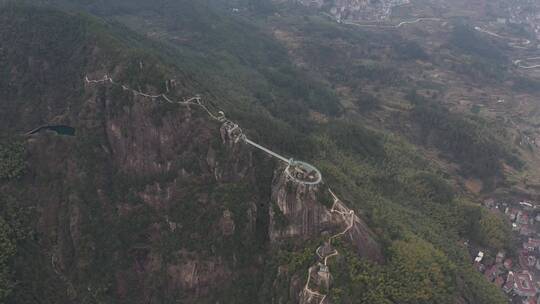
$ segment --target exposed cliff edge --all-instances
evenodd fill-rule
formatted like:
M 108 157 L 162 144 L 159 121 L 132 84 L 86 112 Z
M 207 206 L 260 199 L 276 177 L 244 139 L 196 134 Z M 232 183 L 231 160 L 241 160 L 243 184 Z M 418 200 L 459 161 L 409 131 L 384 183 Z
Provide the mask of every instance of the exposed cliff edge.
M 316 185 L 305 185 L 296 183 L 288 179 L 287 175 L 278 170 L 273 183 L 272 200 L 280 209 L 270 208 L 271 217 L 270 236 L 272 241 L 290 238 L 300 238 L 304 240 L 315 237 L 319 237 L 324 234 L 332 235 L 338 231 L 343 231 L 349 224 L 349 218 L 338 213 L 333 213 L 329 207 L 333 202 L 327 185 L 323 183 Z M 354 214 L 354 224 L 351 229 L 347 231 L 344 238 L 351 243 L 359 255 L 377 262 L 382 262 L 381 248 L 375 239 L 375 234 L 370 230 L 362 219 Z M 338 202 L 340 209 L 348 209 L 342 202 Z M 285 223 L 281 217 L 285 217 Z
M 270 208 L 270 238 L 274 243 L 284 239 L 299 238 L 304 240 L 323 237 L 324 243 L 315 250 L 314 254 L 317 258 L 317 263 L 308 269 L 305 284 L 300 292 L 298 284 L 299 279 L 292 280 L 290 290 L 298 292 L 298 303 L 303 304 L 329 304 L 330 302 L 327 296 L 332 284 L 332 274 L 329 265 L 329 259 L 338 257 L 340 253 L 333 246 L 332 242 L 338 238 L 343 238 L 352 245 L 358 255 L 375 262 L 382 263 L 384 259 L 379 245 L 375 239 L 375 235 L 359 217 L 350 209 L 323 183 L 308 185 L 295 182 L 285 172 L 280 170 L 276 174 L 273 185 L 272 202 L 276 208 Z M 331 204 L 331 208 L 326 208 L 327 204 Z

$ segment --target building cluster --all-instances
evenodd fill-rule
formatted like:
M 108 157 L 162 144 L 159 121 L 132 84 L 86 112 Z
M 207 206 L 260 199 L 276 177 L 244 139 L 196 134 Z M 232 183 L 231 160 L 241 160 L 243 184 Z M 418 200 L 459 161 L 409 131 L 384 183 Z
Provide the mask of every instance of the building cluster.
M 350 3 L 345 6 L 336 5 L 330 9 L 330 13 L 336 17 L 339 20 L 368 21 L 385 21 L 389 19 L 392 14 L 393 8 L 411 3 L 409 0 L 391 0 L 373 1 L 368 0 L 364 1 L 355 1 L 353 6 L 350 1 L 345 1 Z
M 498 252 L 494 258 L 487 258 L 488 254 L 481 250 L 478 251 L 473 262 L 476 269 L 484 274 L 485 278 L 503 290 L 509 296 L 511 303 L 536 304 L 540 304 L 540 206 L 527 201 L 522 201 L 517 204 L 511 206 L 505 203 L 497 204 L 492 199 L 484 201 L 484 205 L 493 212 L 502 213 L 508 218 L 512 226 L 512 229 L 519 239 L 519 246 L 514 251 L 516 256 L 509 256 L 504 252 Z
M 509 17 L 508 20 L 509 23 L 520 24 L 525 26 L 534 33 L 537 39 L 540 39 L 540 3 L 536 0 L 514 0 L 506 3 Z
M 339 21 L 345 20 L 352 21 L 385 21 L 389 19 L 392 13 L 393 8 L 410 3 L 410 0 L 380 0 L 376 1 L 370 0 L 335 0 L 330 2 L 322 0 L 298 0 L 298 2 L 305 6 L 318 8 L 326 11 Z

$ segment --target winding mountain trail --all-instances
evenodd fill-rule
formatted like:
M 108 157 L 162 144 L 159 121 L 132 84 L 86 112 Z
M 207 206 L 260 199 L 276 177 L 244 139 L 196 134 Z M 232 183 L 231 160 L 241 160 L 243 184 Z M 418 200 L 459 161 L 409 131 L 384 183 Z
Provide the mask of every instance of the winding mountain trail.
M 222 111 L 219 112 L 219 116 L 212 113 L 205 105 L 201 103 L 201 97 L 199 96 L 192 97 L 181 101 L 174 101 L 166 95 L 164 94 L 153 95 L 144 93 L 140 91 L 135 90 L 125 85 L 117 83 L 111 77 L 106 74 L 102 79 L 90 80 L 87 75 L 85 78 L 86 83 L 91 84 L 98 84 L 109 83 L 113 85 L 119 86 L 125 91 L 130 91 L 133 95 L 137 96 L 141 96 L 155 100 L 161 98 L 166 102 L 172 104 L 189 105 L 193 105 L 197 106 L 201 108 L 213 119 L 220 122 L 224 122 L 226 119 Z
M 277 153 L 254 142 L 248 139 L 239 126 L 235 123 L 227 119 L 223 111 L 219 111 L 217 115 L 211 112 L 201 101 L 201 96 L 197 96 L 179 101 L 175 101 L 164 94 L 160 94 L 154 95 L 135 90 L 125 85 L 117 83 L 110 76 L 106 75 L 101 79 L 90 80 L 87 75 L 84 81 L 88 84 L 104 84 L 109 83 L 113 85 L 119 86 L 125 91 L 129 91 L 136 96 L 142 96 L 154 100 L 162 99 L 166 102 L 173 104 L 198 106 L 202 109 L 213 119 L 223 124 L 223 126 L 235 143 L 242 141 L 287 164 L 285 171 L 289 179 L 293 180 L 298 183 L 309 185 L 314 185 L 319 184 L 322 180 L 322 175 L 317 168 L 307 163 L 286 158 Z M 354 211 L 345 206 L 341 200 L 336 196 L 332 190 L 328 189 L 334 201 L 332 206 L 330 212 L 339 215 L 346 224 L 346 229 L 329 237 L 325 245 L 330 247 L 333 240 L 343 236 L 353 228 L 355 223 L 355 215 Z M 324 304 L 327 295 L 311 289 L 310 284 L 313 270 L 317 266 L 313 266 L 308 269 L 308 275 L 303 292 L 306 293 L 309 299 L 313 299 L 313 297 L 320 299 L 319 304 Z M 335 249 L 328 253 L 322 252 L 323 246 L 319 246 L 314 253 L 319 257 L 327 272 L 328 264 L 328 259 L 339 255 L 339 252 Z
M 341 216 L 344 222 L 347 222 L 347 217 L 350 216 L 349 222 L 344 230 L 340 232 L 329 237 L 325 245 L 326 246 L 331 246 L 333 240 L 344 235 L 348 232 L 354 227 L 355 221 L 355 214 L 353 210 L 347 208 L 337 196 L 336 196 L 331 189 L 328 189 L 334 200 L 333 206 L 330 211 L 331 213 L 335 213 Z M 310 285 L 312 275 L 314 270 L 318 266 L 314 265 L 308 269 L 308 275 L 306 283 L 304 287 L 304 292 L 310 300 L 315 297 L 319 299 L 319 304 L 324 304 L 327 297 L 327 295 L 311 289 L 309 285 Z M 335 248 L 329 253 L 325 255 L 324 253 L 321 254 L 323 247 L 319 245 L 315 252 L 319 259 L 323 261 L 324 271 L 329 272 L 328 267 L 328 259 L 339 255 L 339 252 Z

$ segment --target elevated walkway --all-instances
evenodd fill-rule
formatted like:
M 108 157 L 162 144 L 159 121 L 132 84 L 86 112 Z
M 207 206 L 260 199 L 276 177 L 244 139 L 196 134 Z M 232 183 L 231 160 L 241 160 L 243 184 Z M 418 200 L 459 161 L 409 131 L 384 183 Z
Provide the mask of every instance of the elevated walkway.
M 301 184 L 312 185 L 319 184 L 322 180 L 322 175 L 316 167 L 308 163 L 300 161 L 297 161 L 291 158 L 287 158 L 255 142 L 247 138 L 247 137 L 239 126 L 231 121 L 225 119 L 225 121 L 223 125 L 227 131 L 230 138 L 236 143 L 241 141 L 263 151 L 269 155 L 287 164 L 285 171 L 289 179 Z

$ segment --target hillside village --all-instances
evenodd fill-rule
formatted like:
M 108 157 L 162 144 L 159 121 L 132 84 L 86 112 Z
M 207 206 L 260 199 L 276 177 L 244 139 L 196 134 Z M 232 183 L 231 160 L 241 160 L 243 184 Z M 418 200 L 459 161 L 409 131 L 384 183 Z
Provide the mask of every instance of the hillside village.
M 513 24 L 520 24 L 524 25 L 529 28 L 532 33 L 537 37 L 535 38 L 540 38 L 540 3 L 535 0 L 524 0 L 520 1 L 517 1 L 511 4 L 507 9 L 509 17 L 507 21 Z
M 392 14 L 393 8 L 404 5 L 410 4 L 410 0 L 383 0 L 379 1 L 359 0 L 355 1 L 345 0 L 340 0 L 334 1 L 330 4 L 322 0 L 300 0 L 298 2 L 305 6 L 324 10 L 331 14 L 337 20 L 366 21 L 384 21 L 390 18 Z
M 528 201 L 521 201 L 516 204 L 511 204 L 504 202 L 497 203 L 492 199 L 485 200 L 483 205 L 492 212 L 505 216 L 508 220 L 516 237 L 518 246 L 514 249 L 515 257 L 502 251 L 490 255 L 485 250 L 470 247 L 469 251 L 474 258 L 473 262 L 476 269 L 484 274 L 485 278 L 503 290 L 509 297 L 511 303 L 536 304 L 540 304 L 540 206 Z

